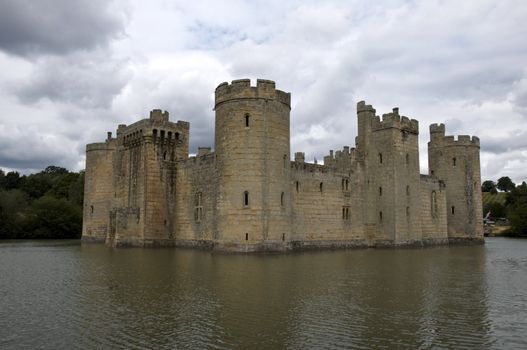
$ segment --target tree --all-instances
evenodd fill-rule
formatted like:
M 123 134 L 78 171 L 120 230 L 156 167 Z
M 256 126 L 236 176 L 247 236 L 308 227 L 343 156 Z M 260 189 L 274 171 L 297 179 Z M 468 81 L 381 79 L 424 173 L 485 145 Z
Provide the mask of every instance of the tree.
M 75 238 L 80 237 L 82 225 L 82 211 L 80 207 L 74 205 L 63 199 L 54 198 L 48 194 L 32 202 L 28 216 L 29 221 L 28 228 L 34 238 Z
M 22 191 L 17 189 L 13 189 L 8 191 L 0 191 L 0 238 L 20 238 L 24 231 L 23 226 L 24 214 L 28 204 L 28 200 L 27 195 Z
M 19 172 L 12 171 L 8 172 L 5 176 L 5 189 L 7 190 L 19 188 L 20 182 L 21 180 Z
M 508 176 L 504 176 L 504 177 L 499 178 L 497 184 L 497 188 L 501 190 L 502 191 L 508 192 L 512 190 L 516 187 L 514 183 L 512 181 Z
M 0 171 L 0 190 L 5 189 L 6 180 L 5 177 L 5 173 L 1 168 Z
M 496 189 L 496 185 L 494 181 L 490 180 L 487 180 L 482 183 L 482 192 L 492 192 L 493 188 L 494 190 Z
M 511 230 L 514 235 L 523 236 L 527 236 L 527 185 L 524 181 L 522 184 L 512 189 L 507 198 L 508 209 L 508 218 L 511 224 Z

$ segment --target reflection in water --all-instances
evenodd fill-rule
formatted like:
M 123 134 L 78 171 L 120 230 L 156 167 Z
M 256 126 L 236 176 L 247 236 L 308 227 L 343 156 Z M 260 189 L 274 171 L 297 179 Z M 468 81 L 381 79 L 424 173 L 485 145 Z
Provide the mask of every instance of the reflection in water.
M 164 249 L 113 249 L 98 245 L 79 245 L 75 242 L 34 242 L 0 243 L 0 347 L 89 348 L 274 348 L 304 349 L 309 348 L 497 348 L 526 345 L 524 313 L 527 303 L 524 292 L 527 285 L 525 274 L 527 261 L 520 251 L 527 251 L 527 242 L 494 239 L 484 246 L 398 250 L 371 250 L 312 252 L 282 255 L 225 255 L 199 251 Z M 503 281 L 508 276 L 515 284 L 511 294 L 496 285 Z M 515 319 L 501 312 L 505 308 Z M 523 245 L 523 250 L 516 251 L 518 243 Z M 511 332 L 511 323 L 518 328 Z M 512 314 L 508 303 L 514 304 Z

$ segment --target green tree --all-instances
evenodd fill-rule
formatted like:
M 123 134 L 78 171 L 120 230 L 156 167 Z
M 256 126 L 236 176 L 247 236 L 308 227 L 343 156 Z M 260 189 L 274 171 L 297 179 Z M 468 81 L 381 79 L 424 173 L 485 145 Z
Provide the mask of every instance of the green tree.
M 19 188 L 20 182 L 21 180 L 19 172 L 12 171 L 8 172 L 5 176 L 5 188 L 6 190 L 15 189 Z
M 18 238 L 24 235 L 24 227 L 25 212 L 28 206 L 28 196 L 22 191 L 17 189 L 13 189 L 8 191 L 0 191 L 0 238 Z
M 6 180 L 5 177 L 5 173 L 1 168 L 0 171 L 0 190 L 5 189 Z
M 512 189 L 507 198 L 508 210 L 508 218 L 511 224 L 511 231 L 513 235 L 522 236 L 527 236 L 527 185 L 524 181 L 522 184 Z
M 28 229 L 34 238 L 76 238 L 80 237 L 82 225 L 82 212 L 80 207 L 73 205 L 64 199 L 55 198 L 49 195 L 46 195 L 32 202 L 28 215 Z
M 496 185 L 494 181 L 490 180 L 487 180 L 482 183 L 482 192 L 492 192 L 493 188 L 494 190 L 496 189 Z
M 505 176 L 500 178 L 499 178 L 497 182 L 497 188 L 502 191 L 508 192 L 512 190 L 516 187 L 515 185 L 510 178 L 511 177 Z

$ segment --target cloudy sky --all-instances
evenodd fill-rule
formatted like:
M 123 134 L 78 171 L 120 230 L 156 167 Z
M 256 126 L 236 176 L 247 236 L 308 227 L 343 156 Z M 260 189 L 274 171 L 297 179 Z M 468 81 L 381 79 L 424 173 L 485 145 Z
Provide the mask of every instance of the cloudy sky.
M 199 146 L 213 146 L 213 91 L 219 83 L 239 78 L 262 78 L 275 80 L 278 88 L 292 93 L 291 131 L 292 151 L 305 151 L 307 159 L 320 158 L 330 150 L 353 144 L 357 132 L 355 104 L 364 99 L 382 115 L 398 105 L 401 113 L 420 120 L 421 169 L 427 172 L 426 145 L 429 137 L 428 124 L 436 122 L 446 122 L 448 134 L 471 134 L 481 137 L 482 178 L 495 180 L 504 174 L 516 181 L 527 180 L 527 2 L 521 0 L 477 1 L 368 1 L 216 1 L 0 0 L 0 168 L 30 173 L 52 164 L 75 170 L 83 169 L 85 144 L 104 140 L 107 131 L 114 131 L 118 123 L 132 123 L 156 107 L 168 110 L 173 120 L 191 121 L 191 153 Z

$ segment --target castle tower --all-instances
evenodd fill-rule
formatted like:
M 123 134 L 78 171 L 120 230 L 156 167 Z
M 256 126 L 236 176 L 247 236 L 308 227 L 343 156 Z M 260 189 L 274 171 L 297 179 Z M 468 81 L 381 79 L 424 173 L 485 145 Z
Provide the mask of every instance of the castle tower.
M 431 140 L 428 144 L 429 173 L 444 181 L 446 186 L 448 236 L 450 241 L 470 239 L 481 240 L 483 236 L 482 199 L 481 191 L 480 160 L 479 156 L 480 148 L 479 138 L 460 134 L 456 140 L 454 136 L 445 136 L 445 124 L 431 124 L 430 129 Z
M 113 171 L 113 166 L 114 156 L 117 144 L 116 139 L 111 137 L 111 133 L 108 133 L 108 137 L 105 142 L 88 144 L 86 148 L 86 167 L 84 189 L 83 223 L 82 236 L 82 241 L 104 242 L 108 233 L 109 221 L 109 212 L 112 206 L 112 199 L 114 194 Z
M 375 115 L 375 109 L 361 101 L 357 106 L 359 132 L 357 139 L 357 149 L 364 171 L 364 217 L 367 218 L 366 227 L 375 225 L 376 231 L 376 245 L 387 244 L 410 244 L 420 241 L 422 237 L 419 214 L 420 210 L 420 187 L 418 137 L 418 121 L 399 115 L 399 108 L 394 108 L 391 113 L 383 115 L 382 120 Z
M 256 87 L 251 87 L 249 78 L 220 84 L 215 90 L 215 147 L 217 167 L 219 175 L 218 199 L 216 215 L 217 225 L 215 236 L 216 244 L 238 250 L 261 250 L 268 246 L 286 246 L 291 231 L 290 176 L 290 94 L 276 89 L 273 81 L 258 79 Z

